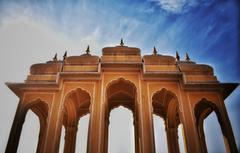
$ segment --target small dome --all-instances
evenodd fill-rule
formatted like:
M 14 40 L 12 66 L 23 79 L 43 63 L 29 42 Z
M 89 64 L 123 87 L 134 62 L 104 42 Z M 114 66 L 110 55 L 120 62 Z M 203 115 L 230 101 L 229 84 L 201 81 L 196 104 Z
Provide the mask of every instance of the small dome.
M 60 62 L 50 62 L 46 63 L 41 63 L 32 65 L 30 69 L 30 74 L 33 75 L 48 74 L 56 74 L 61 71 L 62 65 L 62 63 Z
M 208 75 L 212 75 L 214 74 L 213 69 L 211 66 L 203 64 L 187 63 L 181 63 L 177 66 L 179 66 L 180 71 L 185 73 L 188 74 L 199 74 Z
M 102 49 L 102 52 L 103 56 L 106 55 L 140 55 L 140 49 L 138 48 L 133 47 L 121 46 L 117 46 L 115 47 L 106 47 Z
M 149 65 L 171 65 L 176 64 L 175 58 L 171 56 L 162 55 L 156 54 L 158 55 L 147 55 L 143 56 L 143 58 L 144 64 Z
M 93 56 L 88 54 L 84 54 L 80 56 L 71 56 L 66 58 L 65 64 L 76 65 L 85 65 L 89 64 L 90 65 L 94 65 L 99 63 L 99 57 L 97 56 Z

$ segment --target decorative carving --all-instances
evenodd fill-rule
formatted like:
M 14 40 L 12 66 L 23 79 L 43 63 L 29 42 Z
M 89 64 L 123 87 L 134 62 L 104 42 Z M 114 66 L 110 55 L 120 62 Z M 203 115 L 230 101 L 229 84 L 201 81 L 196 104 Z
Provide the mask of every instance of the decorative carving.
M 67 52 L 66 50 L 63 56 L 63 61 L 65 61 L 67 57 Z
M 121 39 L 120 46 L 124 46 L 124 43 L 122 37 Z
M 188 53 L 186 53 L 185 58 L 186 61 L 188 62 L 192 61 L 191 60 L 189 56 Z
M 89 46 L 88 44 L 86 51 L 86 55 L 90 55 L 90 51 Z
M 53 61 L 58 61 L 57 56 L 57 52 L 53 58 Z
M 153 55 L 157 55 L 157 51 L 154 45 L 153 51 Z
M 178 51 L 176 51 L 176 61 L 180 61 L 180 57 L 178 53 Z

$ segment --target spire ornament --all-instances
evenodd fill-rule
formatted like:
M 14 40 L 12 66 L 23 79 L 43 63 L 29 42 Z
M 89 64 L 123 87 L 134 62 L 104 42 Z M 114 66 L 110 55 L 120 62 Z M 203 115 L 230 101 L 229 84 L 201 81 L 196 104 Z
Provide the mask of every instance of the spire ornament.
M 53 58 L 53 61 L 57 61 L 58 60 L 57 57 L 57 53 L 56 53 Z
M 121 38 L 120 45 L 120 46 L 124 46 L 123 38 Z
M 178 53 L 178 51 L 176 51 L 176 60 L 179 61 L 180 61 L 180 57 Z
M 86 51 L 86 55 L 90 55 L 90 49 L 88 44 Z
M 153 55 L 157 55 L 157 51 L 154 45 L 153 51 Z
M 188 53 L 186 53 L 185 58 L 185 59 L 187 62 L 191 61 L 190 57 L 189 57 Z
M 63 56 L 63 61 L 65 61 L 67 57 L 67 52 L 66 50 Z

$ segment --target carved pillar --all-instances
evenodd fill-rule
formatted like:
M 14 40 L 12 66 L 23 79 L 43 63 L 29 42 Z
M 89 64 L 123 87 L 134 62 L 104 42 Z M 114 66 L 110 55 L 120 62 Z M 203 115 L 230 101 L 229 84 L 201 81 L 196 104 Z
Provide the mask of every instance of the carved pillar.
M 102 141 L 104 138 L 105 115 L 105 112 L 104 114 L 105 109 L 103 103 L 103 98 L 101 88 L 102 90 L 101 83 L 102 82 L 96 82 L 95 85 L 95 91 L 92 93 L 96 93 L 90 98 L 95 98 L 91 100 L 90 117 L 89 125 L 88 138 L 88 142 L 87 153 L 102 153 L 104 148 Z
M 223 100 L 221 101 L 219 102 L 221 102 L 221 106 L 222 106 L 220 110 L 220 113 L 219 114 L 217 113 L 218 120 L 220 124 L 224 138 L 224 140 L 226 148 L 226 152 L 229 153 L 237 153 L 238 151 L 236 143 L 232 129 L 232 128 L 227 112 L 225 105 Z
M 140 125 L 139 130 L 141 138 L 141 152 L 144 153 L 155 153 L 155 148 L 153 124 L 151 107 L 151 99 L 148 99 L 147 88 L 146 82 L 142 82 L 141 91 L 139 92 L 142 92 L 137 94 L 141 94 L 139 96 L 140 101 L 139 104 L 139 115 Z
M 52 102 L 51 108 L 50 108 L 49 112 L 48 120 L 46 128 L 46 135 L 44 141 L 43 153 L 57 153 L 59 152 L 59 148 L 61 133 L 62 124 L 63 112 L 61 105 L 62 99 L 61 92 L 59 92 L 53 97 L 55 97 Z
M 197 126 L 195 120 L 194 109 L 192 105 L 191 104 L 195 102 L 193 100 L 193 102 L 189 99 L 187 94 L 184 92 L 182 92 L 182 97 L 179 102 L 180 105 L 179 105 L 182 109 L 181 111 L 182 119 L 181 121 L 184 128 L 186 141 L 186 148 L 188 153 L 202 153 L 201 148 L 201 146 L 199 138 Z M 183 105 L 184 107 L 181 106 Z
M 198 120 L 197 126 L 198 130 L 199 137 L 201 146 L 202 153 L 206 153 L 208 152 L 207 149 L 205 137 L 203 126 L 204 120 L 209 114 L 209 113 L 213 111 L 212 110 L 208 110 L 204 111 L 201 115 L 201 116 L 198 117 L 200 118 L 195 120 Z
M 205 138 L 205 136 L 203 128 L 203 124 L 199 125 L 198 126 L 199 135 L 201 146 L 201 148 L 203 153 L 207 153 L 208 152 L 207 149 Z
M 138 121 L 137 123 L 136 119 L 134 119 L 134 130 L 135 134 L 134 132 L 135 140 L 135 153 L 139 153 L 139 140 L 138 127 Z
M 40 129 L 38 141 L 37 150 L 36 152 L 38 153 L 42 153 L 43 151 L 44 140 L 46 135 L 46 123 L 45 122 L 43 123 L 40 122 Z
M 168 153 L 180 153 L 178 139 L 178 131 L 177 127 L 167 127 L 166 125 L 167 144 L 168 142 Z
M 25 120 L 26 112 L 23 107 L 23 105 L 21 101 L 20 101 L 18 105 L 17 110 L 15 114 L 14 120 L 12 126 L 10 133 L 10 134 L 7 145 L 5 152 L 6 153 L 16 153 L 18 148 L 20 136 L 21 134 L 23 124 Z
M 76 142 L 77 130 L 77 125 L 75 126 L 67 126 L 65 132 L 65 140 L 64 149 L 64 153 L 75 153 Z
M 108 153 L 108 146 L 109 132 L 109 123 L 110 125 L 109 118 L 109 114 L 105 122 L 105 129 L 104 136 L 105 134 L 104 139 L 104 153 Z

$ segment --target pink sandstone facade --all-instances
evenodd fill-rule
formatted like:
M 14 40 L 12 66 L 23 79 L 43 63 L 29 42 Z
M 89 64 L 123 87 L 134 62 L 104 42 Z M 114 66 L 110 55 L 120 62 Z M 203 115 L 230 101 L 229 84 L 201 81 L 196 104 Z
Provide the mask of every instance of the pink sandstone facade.
M 146 55 L 142 57 L 139 48 L 129 47 L 125 46 L 121 40 L 120 46 L 103 48 L 101 57 L 91 55 L 88 47 L 85 54 L 77 56 L 68 56 L 65 54 L 63 60 L 58 60 L 56 56 L 52 60 L 45 63 L 35 64 L 31 66 L 29 75 L 24 83 L 6 83 L 9 88 L 20 98 L 5 153 L 16 153 L 25 117 L 28 110 L 32 110 L 38 117 L 40 122 L 40 130 L 37 149 L 37 153 L 58 153 L 61 134 L 61 128 L 65 128 L 65 138 L 64 153 L 75 153 L 77 128 L 79 119 L 84 115 L 89 113 L 90 117 L 88 133 L 88 138 L 87 153 L 108 153 L 108 138 L 109 116 L 111 110 L 121 105 L 131 110 L 133 114 L 135 134 L 135 153 L 155 153 L 155 149 L 153 123 L 153 113 L 163 118 L 165 122 L 167 140 L 169 153 L 180 153 L 179 149 L 177 128 L 179 124 L 183 125 L 184 132 L 185 150 L 189 153 L 207 153 L 207 150 L 203 126 L 203 121 L 210 113 L 215 112 L 217 116 L 223 135 L 227 153 L 238 153 L 237 148 L 229 118 L 225 106 L 224 101 L 239 84 L 233 83 L 220 83 L 214 75 L 213 68 L 207 65 L 199 64 L 191 61 L 187 54 L 185 60 L 180 60 L 177 52 L 176 57 L 158 54 L 155 48 L 152 55 Z

